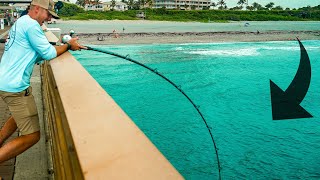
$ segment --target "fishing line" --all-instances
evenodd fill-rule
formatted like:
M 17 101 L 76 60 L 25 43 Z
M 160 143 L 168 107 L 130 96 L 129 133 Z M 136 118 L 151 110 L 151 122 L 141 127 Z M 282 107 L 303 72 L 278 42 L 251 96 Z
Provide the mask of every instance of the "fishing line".
M 219 179 L 221 180 L 221 169 L 217 146 L 212 134 L 211 129 L 208 125 L 208 124 L 204 117 L 200 111 L 199 106 L 195 105 L 195 104 L 186 93 L 182 90 L 180 86 L 177 85 L 169 79 L 157 71 L 157 69 L 153 69 L 141 63 L 130 58 L 129 55 L 125 56 L 109 51 L 105 50 L 102 50 L 94 48 L 87 46 L 88 50 L 94 51 L 107 54 L 118 57 L 136 64 L 141 66 L 149 70 L 155 74 L 159 76 L 168 82 L 172 85 L 185 96 L 197 111 L 198 113 L 201 117 L 206 126 L 207 129 L 211 137 L 213 143 L 214 149 L 216 153 L 217 164 L 219 172 Z

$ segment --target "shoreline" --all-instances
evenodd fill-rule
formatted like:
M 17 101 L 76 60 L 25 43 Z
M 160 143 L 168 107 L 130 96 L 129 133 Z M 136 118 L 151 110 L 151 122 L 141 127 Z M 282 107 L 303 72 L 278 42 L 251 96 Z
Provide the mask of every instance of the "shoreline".
M 265 31 L 261 32 L 235 31 L 224 31 L 222 32 L 167 32 L 147 33 L 143 32 L 139 33 L 117 33 L 117 35 L 113 33 L 81 33 L 75 34 L 80 38 L 79 42 L 83 44 L 102 45 L 110 45 L 117 44 L 115 45 L 140 44 L 163 44 L 186 43 L 205 43 L 228 42 L 249 42 L 272 41 L 291 41 L 296 40 L 297 36 L 301 40 L 320 40 L 320 31 Z M 118 35 L 118 38 L 115 37 Z

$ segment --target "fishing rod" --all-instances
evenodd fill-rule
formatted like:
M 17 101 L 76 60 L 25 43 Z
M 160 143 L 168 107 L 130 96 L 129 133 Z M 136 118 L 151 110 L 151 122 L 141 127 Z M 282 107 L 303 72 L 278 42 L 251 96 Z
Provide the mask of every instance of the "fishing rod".
M 104 50 L 99 49 L 87 46 L 85 47 L 89 48 L 86 50 L 89 50 L 107 54 L 118 57 L 136 64 L 145 68 L 149 70 L 155 74 L 159 76 L 168 82 L 172 85 L 180 92 L 186 97 L 196 110 L 201 117 L 206 126 L 207 129 L 211 137 L 214 147 L 214 149 L 216 153 L 216 157 L 218 166 L 219 174 L 219 179 L 221 180 L 221 169 L 217 146 L 212 134 L 211 129 L 208 125 L 207 121 L 206 120 L 200 111 L 199 106 L 195 105 L 195 104 L 189 96 L 182 90 L 180 86 L 177 85 L 172 81 L 166 77 L 162 74 L 157 71 L 157 69 L 153 69 L 144 64 L 130 58 L 129 55 L 124 56 L 110 51 Z
M 205 124 L 208 131 L 210 135 L 211 139 L 213 143 L 214 150 L 216 153 L 217 164 L 219 173 L 219 180 L 221 180 L 222 179 L 221 174 L 221 168 L 220 161 L 218 153 L 218 149 L 215 141 L 211 131 L 211 126 L 210 128 L 206 120 L 202 114 L 199 108 L 201 107 L 199 106 L 197 106 L 187 94 L 182 90 L 180 86 L 177 85 L 172 81 L 166 77 L 162 74 L 157 71 L 157 69 L 153 69 L 148 66 L 130 58 L 129 55 L 124 56 L 110 51 L 104 50 L 99 49 L 88 46 L 86 46 L 87 48 L 87 50 L 94 51 L 102 53 L 107 54 L 124 59 L 124 60 L 129 61 L 147 69 L 155 74 L 159 76 L 168 82 L 172 85 L 180 92 L 186 97 L 196 110 Z M 70 35 L 66 35 L 62 37 L 62 42 L 68 42 L 71 38 L 74 33 L 74 32 L 72 29 L 70 32 Z

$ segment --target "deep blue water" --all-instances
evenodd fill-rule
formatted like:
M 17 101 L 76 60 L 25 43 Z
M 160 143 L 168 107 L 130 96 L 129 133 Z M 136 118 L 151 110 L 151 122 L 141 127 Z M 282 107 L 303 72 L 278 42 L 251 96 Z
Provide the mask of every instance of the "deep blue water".
M 284 90 L 288 87 L 295 75 L 300 61 L 300 49 L 297 41 L 271 42 L 188 44 L 136 45 L 96 46 L 99 48 L 119 53 L 124 55 L 128 54 L 134 59 L 157 70 L 181 87 L 199 107 L 210 127 L 218 147 L 222 170 L 222 179 L 320 179 L 320 41 L 302 41 L 308 52 L 312 68 L 312 77 L 309 90 L 301 105 L 315 117 L 311 118 L 277 121 L 272 120 L 270 89 L 270 79 Z M 89 72 L 114 99 L 186 179 L 217 179 L 218 173 L 216 156 L 210 136 L 204 123 L 193 107 L 181 93 L 168 83 L 154 74 L 139 66 L 119 58 L 96 52 L 83 51 L 72 53 Z

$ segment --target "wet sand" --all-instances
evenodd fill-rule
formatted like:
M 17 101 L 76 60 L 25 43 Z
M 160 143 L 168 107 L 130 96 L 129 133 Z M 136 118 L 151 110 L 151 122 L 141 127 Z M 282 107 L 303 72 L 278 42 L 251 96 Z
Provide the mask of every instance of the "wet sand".
M 80 38 L 79 42 L 83 44 L 105 45 L 120 44 L 156 44 L 183 43 L 203 43 L 226 42 L 245 42 L 268 41 L 287 41 L 296 40 L 296 36 L 301 40 L 320 40 L 320 31 L 276 31 L 254 32 L 227 31 L 229 32 L 183 32 L 179 33 L 175 32 L 169 32 L 147 33 L 118 33 L 118 38 L 116 38 L 116 35 L 112 33 L 80 33 L 76 35 Z

